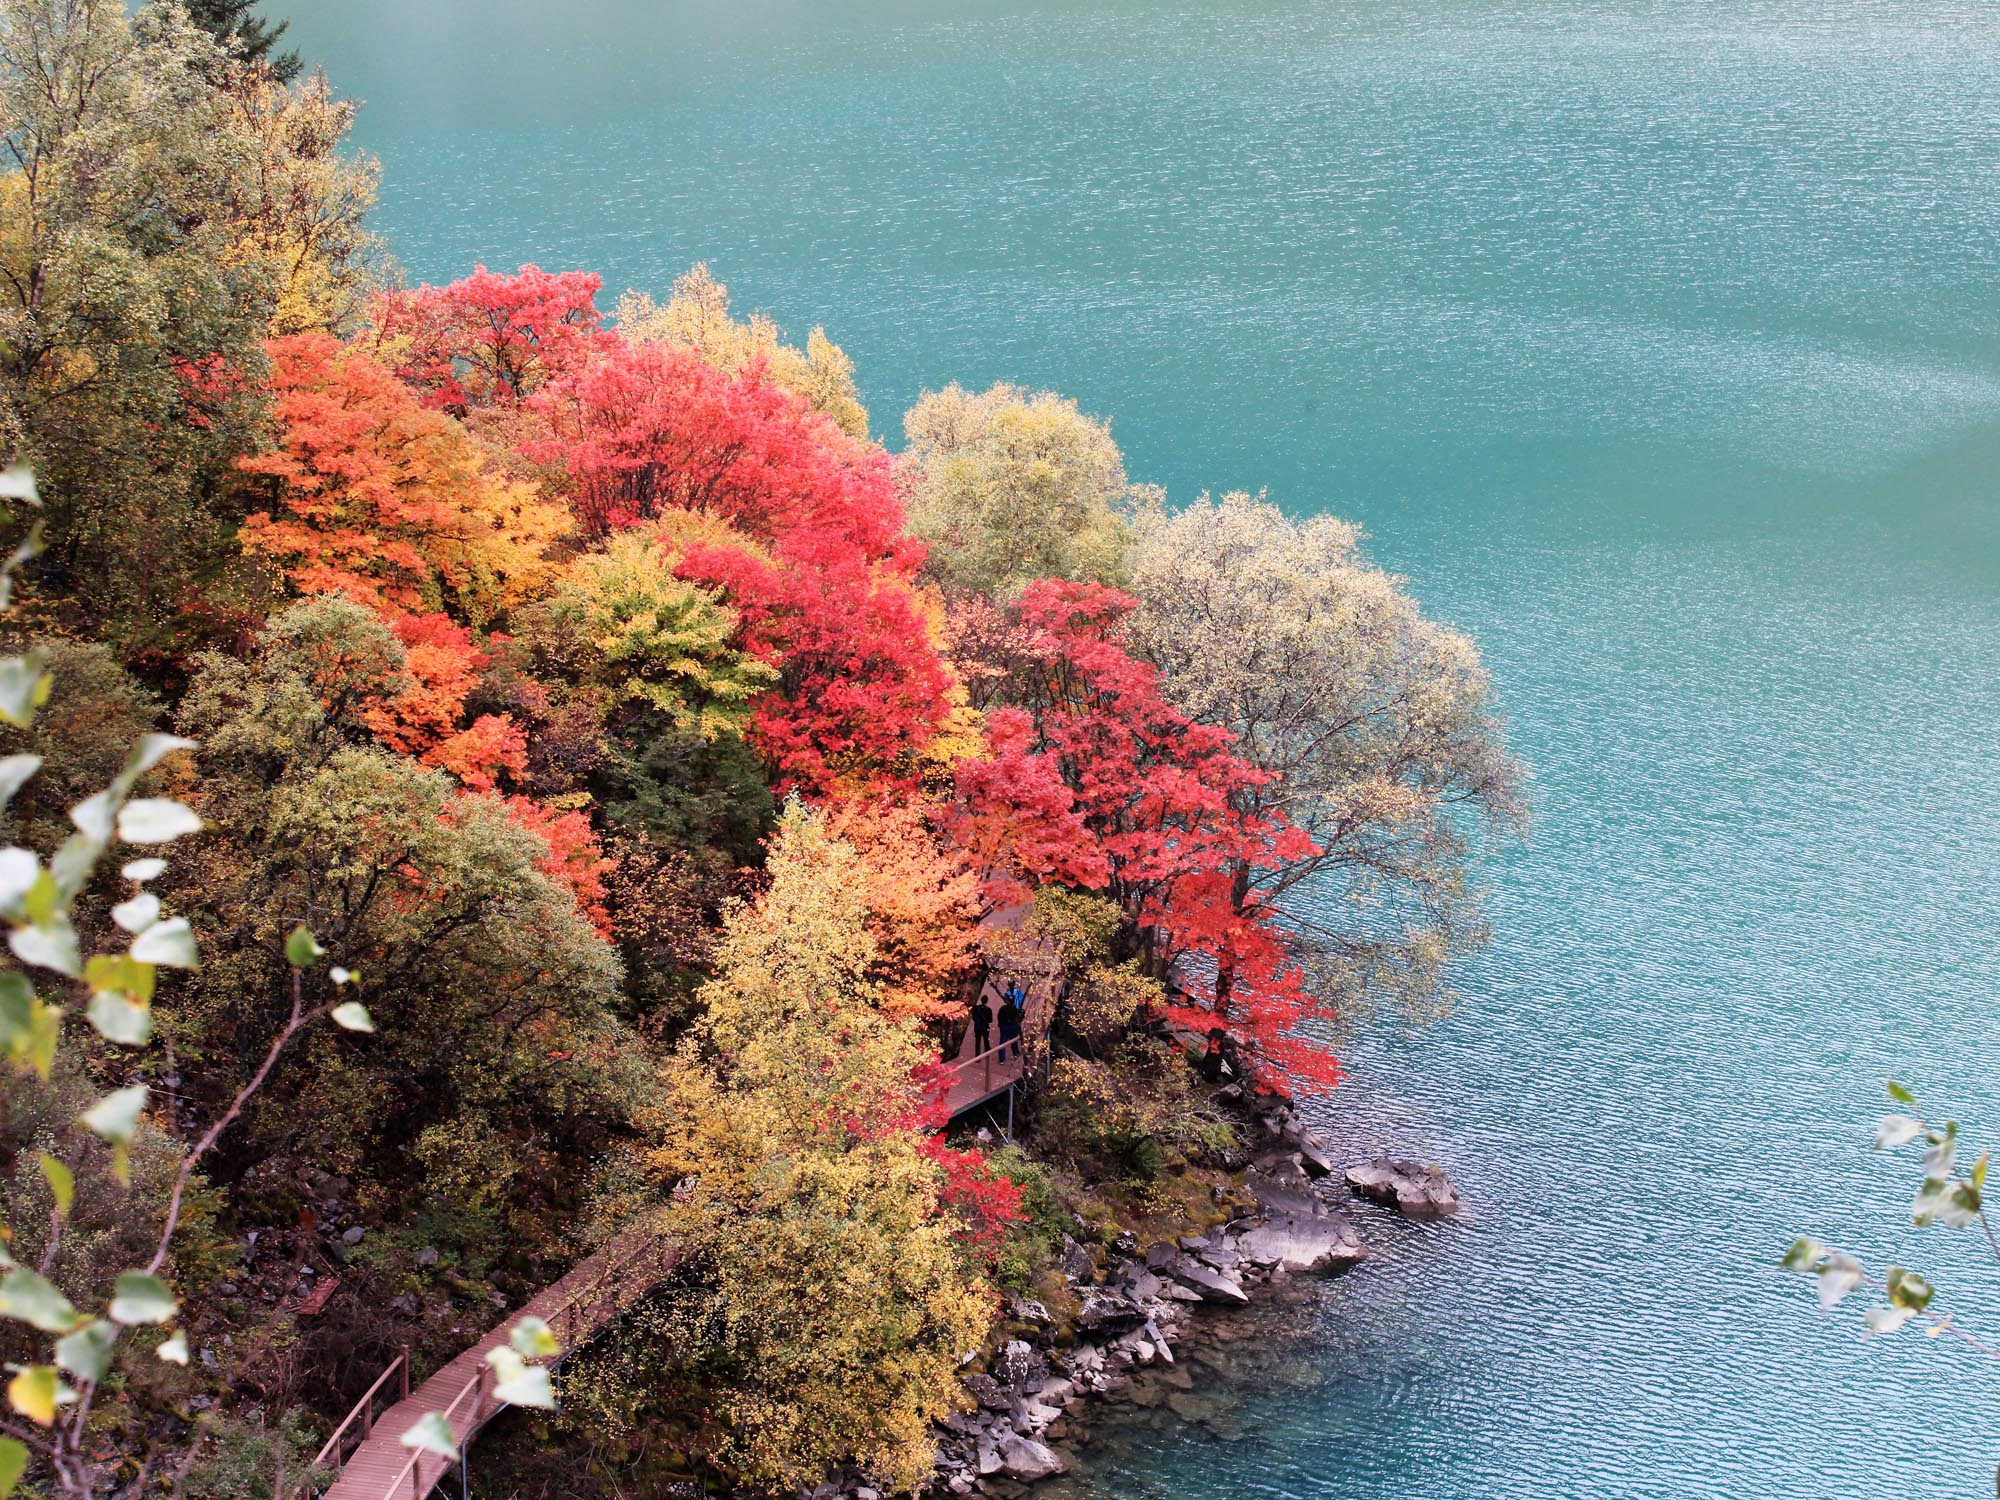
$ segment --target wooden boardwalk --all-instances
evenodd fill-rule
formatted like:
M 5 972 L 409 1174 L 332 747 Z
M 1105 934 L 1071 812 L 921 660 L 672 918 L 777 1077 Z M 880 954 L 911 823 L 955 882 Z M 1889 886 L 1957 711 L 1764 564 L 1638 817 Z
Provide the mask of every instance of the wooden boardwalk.
M 531 1315 L 546 1321 L 564 1352 L 574 1349 L 653 1289 L 673 1268 L 678 1254 L 648 1225 L 620 1235 L 448 1363 L 416 1389 L 372 1421 L 362 1412 L 365 1436 L 325 1495 L 332 1500 L 416 1500 L 460 1466 L 460 1460 L 404 1448 L 399 1439 L 427 1412 L 444 1412 L 463 1449 L 505 1404 L 491 1396 L 492 1376 L 485 1355 L 505 1343 L 519 1318 Z
M 974 1054 L 975 1036 L 969 1025 L 956 1058 L 947 1062 L 954 1075 L 945 1103 L 950 1119 L 1002 1094 L 1022 1078 L 1025 1062 L 1018 1041 L 1009 1050 L 1010 1056 L 1001 1060 L 999 1046 Z M 1032 1037 L 1045 1022 L 1045 1013 L 1053 1009 L 1055 989 L 1061 978 L 1060 966 L 1050 957 L 1031 953 L 1015 964 L 996 967 L 985 981 L 981 992 L 997 1014 L 1005 982 L 1018 980 L 1026 993 L 1023 1021 L 1023 1033 Z M 990 916 L 988 923 L 1018 925 L 1023 907 Z

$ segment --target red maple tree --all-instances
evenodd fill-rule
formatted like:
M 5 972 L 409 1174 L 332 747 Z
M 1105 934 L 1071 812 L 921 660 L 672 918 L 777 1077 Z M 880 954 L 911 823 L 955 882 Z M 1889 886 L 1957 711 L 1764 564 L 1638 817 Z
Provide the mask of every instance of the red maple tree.
M 581 271 L 549 273 L 530 263 L 512 274 L 491 272 L 482 264 L 469 276 L 442 287 L 428 285 L 383 293 L 373 308 L 374 341 L 402 379 L 422 394 L 427 404 L 462 415 L 473 408 L 515 405 L 536 393 L 557 376 L 584 363 L 613 342 L 595 302 L 603 278 Z
M 526 447 L 530 459 L 567 468 L 570 502 L 587 536 L 691 511 L 706 519 L 702 537 L 678 550 L 674 568 L 681 577 L 717 589 L 739 616 L 745 649 L 779 671 L 779 683 L 755 703 L 750 737 L 774 768 L 780 787 L 825 791 L 845 780 L 902 774 L 948 714 L 952 676 L 936 647 L 912 579 L 923 549 L 901 534 L 902 515 L 886 453 L 854 438 L 768 378 L 761 360 L 727 376 L 687 350 L 613 341 L 555 380 L 531 404 L 546 420 L 545 434 Z
M 1136 601 L 1104 585 L 1043 579 L 1025 590 L 1005 630 L 984 630 L 983 693 L 1006 704 L 988 713 L 990 753 L 958 765 L 958 839 L 991 875 L 994 900 L 1016 899 L 1031 885 L 1052 882 L 1106 893 L 1132 917 L 1152 971 L 1176 981 L 1178 1019 L 1197 1027 L 1222 1022 L 1240 1034 L 1265 1078 L 1325 1085 L 1338 1081 L 1338 1064 L 1310 1034 L 1311 998 L 1270 914 L 1237 887 L 1236 871 L 1299 856 L 1310 848 L 1308 837 L 1278 816 L 1249 816 L 1236 805 L 1236 795 L 1266 778 L 1232 751 L 1227 730 L 1191 721 L 1162 696 L 1155 669 L 1124 649 L 1124 627 Z

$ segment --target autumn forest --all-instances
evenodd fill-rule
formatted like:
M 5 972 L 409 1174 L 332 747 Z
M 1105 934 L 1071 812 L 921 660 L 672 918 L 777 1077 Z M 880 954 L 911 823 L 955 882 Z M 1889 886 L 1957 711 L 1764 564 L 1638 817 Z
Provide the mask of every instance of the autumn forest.
M 494 1366 L 521 1408 L 489 1436 L 504 1494 L 792 1493 L 849 1464 L 892 1491 L 922 1491 L 969 1352 L 988 1359 L 1026 1304 L 1074 1317 L 1061 1256 L 1198 1229 L 1224 1199 L 1244 1131 L 1198 1066 L 1204 1039 L 1223 1033 L 1239 1098 L 1333 1088 L 1342 1035 L 1377 1011 L 1424 1017 L 1449 1003 L 1447 966 L 1484 937 L 1468 849 L 1522 822 L 1522 792 L 1474 646 L 1429 619 L 1341 520 L 1293 518 L 1261 495 L 1171 497 L 1128 476 L 1108 421 L 1051 392 L 938 384 L 895 420 L 870 411 L 839 344 L 738 310 L 704 265 L 652 290 L 609 289 L 588 268 L 468 267 L 449 285 L 411 285 L 368 222 L 378 169 L 346 141 L 356 108 L 243 1 L 0 0 L 0 411 L 10 508 L 0 898 L 15 962 L 0 982 L 0 1348 L 13 1373 L 0 1438 L 0 1494 L 253 1496 L 305 1481 L 322 1442 L 400 1349 L 420 1380 L 594 1250 L 644 1224 L 677 1247 L 672 1275 L 564 1366 L 554 1402 L 535 1336 Z M 1008 1113 L 949 1118 L 945 1095 L 983 984 L 1027 964 L 1050 974 Z

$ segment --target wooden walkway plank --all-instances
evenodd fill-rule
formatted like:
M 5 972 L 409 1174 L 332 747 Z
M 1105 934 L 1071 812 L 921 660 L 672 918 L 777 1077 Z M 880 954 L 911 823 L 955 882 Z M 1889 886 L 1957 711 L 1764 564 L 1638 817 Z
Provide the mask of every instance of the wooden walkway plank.
M 956 1059 L 949 1062 L 955 1076 L 945 1099 L 948 1121 L 1001 1094 L 1020 1080 L 1026 1067 L 1020 1041 L 1012 1043 L 1010 1057 L 1000 1060 L 998 1045 L 975 1055 L 975 1032 L 968 1026 Z M 1001 979 L 1020 981 L 1025 992 L 1022 1032 L 1033 1036 L 1045 1010 L 1053 1010 L 1055 990 L 1062 972 L 1045 953 L 1025 963 L 1008 966 L 998 975 L 986 978 L 981 991 L 997 1011 L 1001 998 Z M 1015 907 L 987 918 L 987 925 L 1019 926 L 1026 907 Z
M 406 1449 L 399 1440 L 425 1414 L 444 1411 L 463 1447 L 506 1405 L 492 1397 L 487 1353 L 505 1344 L 522 1317 L 537 1316 L 549 1325 L 565 1355 L 660 1284 L 678 1259 L 674 1248 L 648 1225 L 626 1231 L 463 1351 L 375 1421 L 372 1430 L 325 1493 L 327 1500 L 415 1500 L 460 1466 L 456 1459 Z

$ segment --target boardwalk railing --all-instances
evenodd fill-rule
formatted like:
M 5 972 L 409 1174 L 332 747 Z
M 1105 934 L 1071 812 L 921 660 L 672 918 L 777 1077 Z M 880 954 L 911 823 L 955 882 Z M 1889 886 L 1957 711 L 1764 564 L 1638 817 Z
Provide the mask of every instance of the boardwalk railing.
M 392 1378 L 400 1376 L 397 1401 L 407 1400 L 410 1396 L 409 1349 L 405 1346 L 376 1379 L 329 1438 L 313 1460 L 312 1468 L 340 1467 L 346 1460 L 346 1439 L 358 1422 L 360 1441 L 365 1442 L 373 1433 L 375 1400 Z M 299 1493 L 306 1493 L 303 1486 Z
M 1014 963 L 983 981 L 980 994 L 999 1008 L 1002 978 L 1022 985 L 1025 997 L 1022 1021 L 1023 1036 L 1010 1037 L 974 1055 L 946 1064 L 952 1079 L 945 1098 L 948 1115 L 954 1117 L 1010 1088 L 1021 1080 L 1025 1066 L 1022 1045 L 1026 1034 L 1033 1034 L 1041 1011 L 1048 1002 L 1045 993 L 1060 981 L 1060 966 L 1051 968 L 1046 964 Z
M 972 1084 L 982 1096 L 995 1092 L 994 1067 L 1000 1053 L 1009 1049 L 1018 1054 L 1021 1048 L 1016 1040 L 1010 1038 L 1008 1042 L 989 1048 L 983 1052 L 950 1065 L 948 1071 L 953 1075 L 952 1094 L 957 1094 L 962 1084 Z M 1014 1059 L 1001 1060 L 1003 1073 L 997 1087 L 1003 1087 L 1013 1079 L 1005 1075 L 1006 1064 Z

